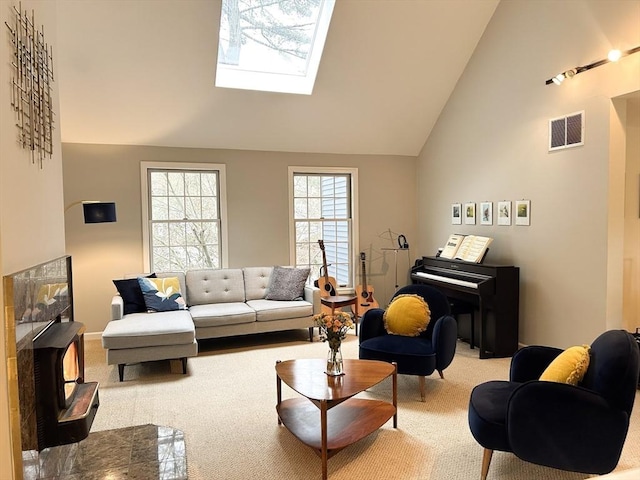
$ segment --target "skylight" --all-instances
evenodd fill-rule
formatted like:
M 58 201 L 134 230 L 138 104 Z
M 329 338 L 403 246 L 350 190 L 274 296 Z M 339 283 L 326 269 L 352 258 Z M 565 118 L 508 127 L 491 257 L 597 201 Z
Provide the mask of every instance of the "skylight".
M 311 94 L 314 84 L 330 22 L 335 0 L 222 0 L 216 80 L 215 85 L 219 87 L 301 94 Z

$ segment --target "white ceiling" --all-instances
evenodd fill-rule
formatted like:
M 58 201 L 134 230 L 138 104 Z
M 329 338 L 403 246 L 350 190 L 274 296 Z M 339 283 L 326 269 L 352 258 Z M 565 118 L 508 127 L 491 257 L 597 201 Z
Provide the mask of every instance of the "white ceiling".
M 220 0 L 58 0 L 58 26 L 55 56 L 60 102 L 60 125 L 62 142 L 216 148 L 298 152 L 418 155 L 500 0 L 337 0 L 313 95 L 293 95 L 214 88 Z

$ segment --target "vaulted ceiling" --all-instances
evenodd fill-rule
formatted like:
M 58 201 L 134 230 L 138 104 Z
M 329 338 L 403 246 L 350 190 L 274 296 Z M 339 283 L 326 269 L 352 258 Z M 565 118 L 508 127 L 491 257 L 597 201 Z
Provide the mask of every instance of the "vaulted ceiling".
M 493 14 L 499 0 L 337 0 L 313 94 L 309 96 L 214 88 L 220 0 L 59 0 L 56 57 L 57 82 L 60 96 L 60 124 L 62 142 L 240 149 L 272 151 L 366 154 L 418 155 Z

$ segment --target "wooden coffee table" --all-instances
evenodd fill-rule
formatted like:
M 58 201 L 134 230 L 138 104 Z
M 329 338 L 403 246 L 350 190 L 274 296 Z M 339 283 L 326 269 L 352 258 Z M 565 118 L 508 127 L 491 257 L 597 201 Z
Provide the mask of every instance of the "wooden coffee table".
M 378 429 L 393 416 L 393 427 L 397 429 L 397 366 L 386 362 L 367 360 L 344 359 L 345 376 L 332 377 L 325 374 L 327 360 L 315 359 L 298 359 L 294 360 L 276 362 L 278 424 L 284 424 L 301 442 L 310 447 L 322 458 L 322 479 L 327 480 L 327 460 L 344 448 L 363 438 Z M 372 399 L 352 398 L 359 393 L 379 383 L 391 375 L 393 379 L 392 403 Z M 282 400 L 282 382 L 304 397 Z

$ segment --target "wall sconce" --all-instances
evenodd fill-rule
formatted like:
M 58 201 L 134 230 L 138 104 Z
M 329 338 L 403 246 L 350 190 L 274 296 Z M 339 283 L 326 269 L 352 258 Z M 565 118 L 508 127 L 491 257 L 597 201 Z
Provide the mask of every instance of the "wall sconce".
M 71 204 L 65 208 L 65 212 L 75 205 L 83 204 L 84 223 L 97 223 L 116 222 L 116 213 L 115 202 L 87 201 L 78 201 Z
M 550 79 L 546 80 L 545 85 L 553 84 L 559 85 L 567 78 L 571 78 L 578 74 L 591 69 L 611 62 L 615 62 L 623 57 L 640 51 L 640 46 L 639 46 L 623 52 L 619 50 L 611 50 L 606 59 L 600 60 L 587 65 L 573 68 L 559 74 Z

